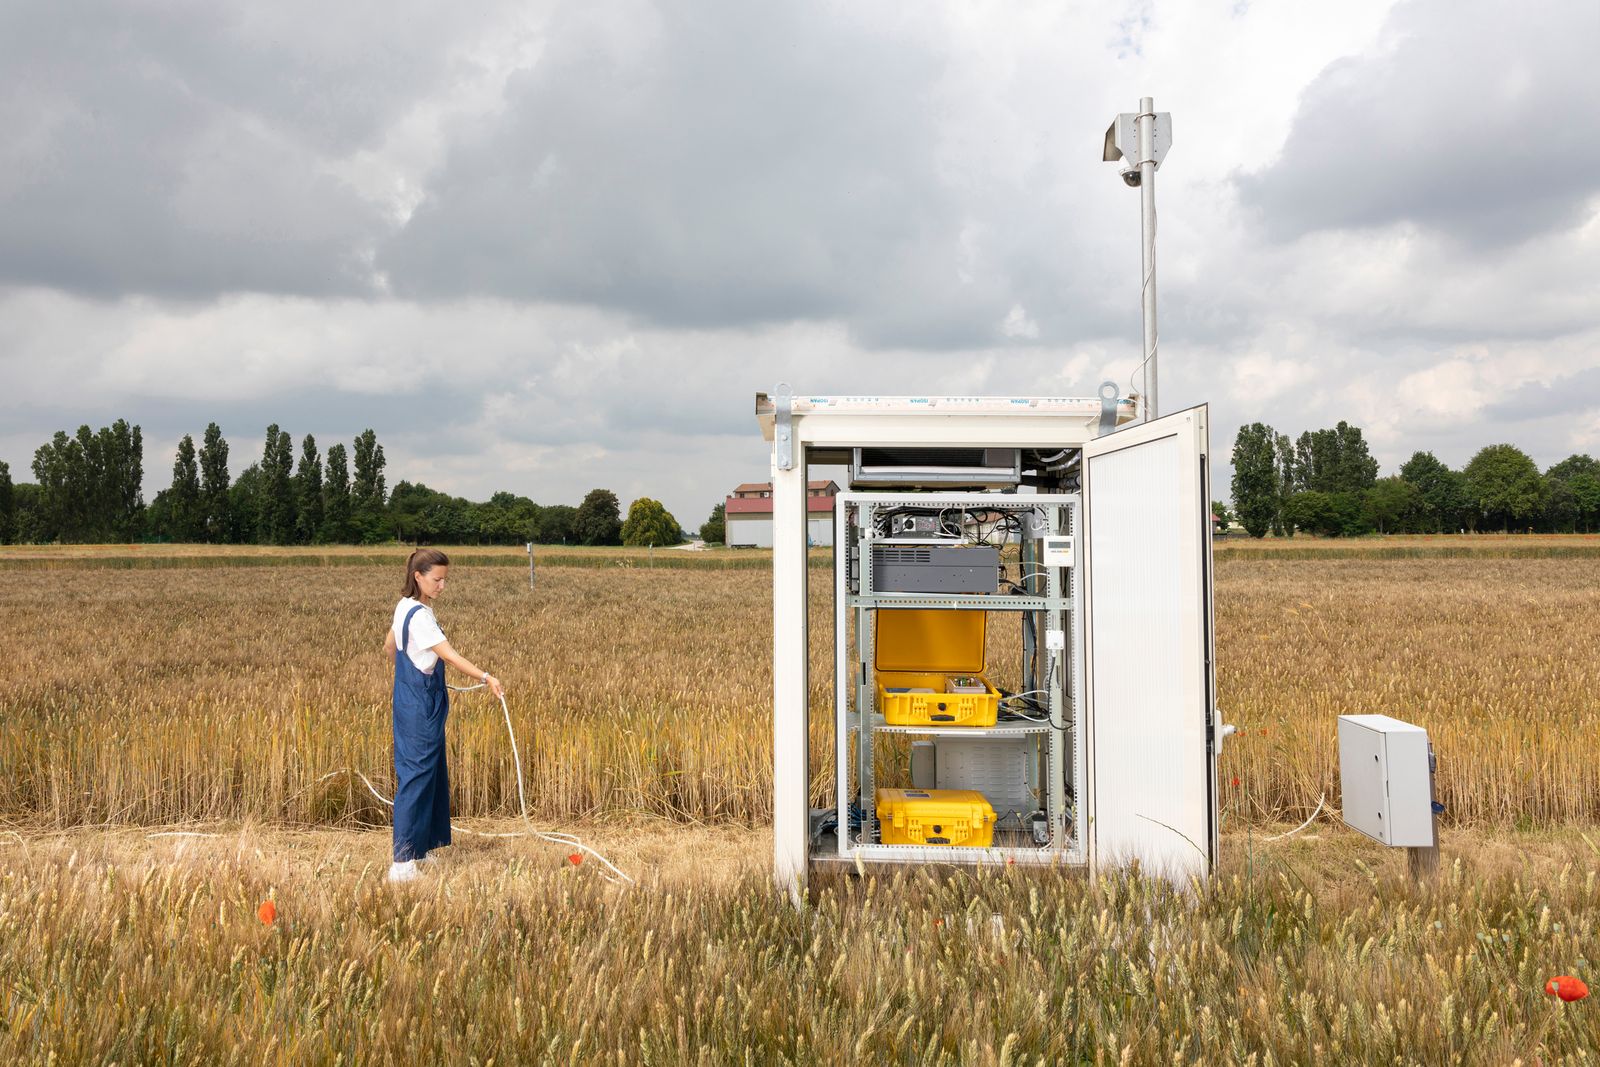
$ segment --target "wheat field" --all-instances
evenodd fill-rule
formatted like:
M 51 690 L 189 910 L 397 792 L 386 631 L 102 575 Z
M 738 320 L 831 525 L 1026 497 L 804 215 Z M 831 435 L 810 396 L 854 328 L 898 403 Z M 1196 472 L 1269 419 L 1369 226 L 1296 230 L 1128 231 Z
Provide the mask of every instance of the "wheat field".
M 1402 861 L 1341 836 L 1255 846 L 1229 836 L 1220 873 L 1195 895 L 1126 874 L 1091 880 L 1010 872 L 868 879 L 857 886 L 816 886 L 803 908 L 774 892 L 758 860 L 768 839 L 757 830 L 640 826 L 590 830 L 590 839 L 643 878 L 622 889 L 543 846 L 477 840 L 453 847 L 425 885 L 399 890 L 383 882 L 387 834 L 236 828 L 217 838 L 149 840 L 127 832 L 81 830 L 0 840 L 0 1058 L 15 1063 L 348 1063 L 729 1064 L 894 1063 L 949 1065 L 1212 1063 L 1592 1063 L 1600 1033 L 1588 1001 L 1565 1005 L 1541 992 L 1550 976 L 1586 973 L 1600 927 L 1597 856 L 1578 840 L 1480 839 L 1454 853 L 1435 886 L 1407 882 Z
M 392 566 L 305 566 L 291 560 L 283 566 L 0 570 L 0 636 L 11 655 L 0 729 L 0 815 L 62 826 L 99 823 L 169 824 L 242 817 L 304 825 L 360 823 L 385 817 L 350 770 L 389 784 L 388 668 L 379 651 L 398 583 Z M 1440 754 L 1439 793 L 1453 823 L 1505 828 L 1595 821 L 1600 814 L 1600 776 L 1593 742 L 1600 724 L 1600 558 L 1219 560 L 1216 570 L 1218 688 L 1223 717 L 1243 729 L 1221 757 L 1224 800 L 1238 819 L 1265 824 L 1306 817 L 1320 798 L 1337 810 L 1335 723 L 1338 714 L 1382 712 L 1426 726 Z M 513 719 L 525 749 L 530 808 L 548 818 L 652 817 L 758 826 L 770 818 L 770 579 L 763 569 L 548 567 L 530 591 L 525 571 L 461 563 L 438 610 L 455 647 L 508 682 Z M 516 784 L 499 709 L 480 693 L 455 697 L 449 736 L 455 811 L 466 817 L 513 814 Z M 816 570 L 812 596 L 813 794 L 826 799 L 831 668 L 827 571 Z M 1014 681 L 1018 631 L 991 627 L 989 657 L 1000 682 Z
M 640 880 L 634 888 L 608 884 L 591 863 L 529 838 L 462 837 L 420 888 L 386 886 L 387 814 L 350 771 L 389 791 L 388 670 L 379 651 L 401 568 L 358 559 L 331 566 L 299 554 L 242 564 L 212 552 L 156 567 L 121 567 L 63 553 L 23 564 L 0 555 L 0 627 L 9 655 L 0 722 L 0 1050 L 4 1062 L 112 1063 L 1119 1063 L 1576 1062 L 1600 1055 L 1600 1031 L 1587 1001 L 1566 1005 L 1541 992 L 1550 976 L 1588 973 L 1600 922 L 1596 693 L 1600 677 L 1600 558 L 1585 553 L 1217 558 L 1218 702 L 1242 731 L 1222 754 L 1224 848 L 1218 876 L 1187 895 L 1136 876 L 921 875 L 817 885 L 799 909 L 770 888 L 769 576 L 759 567 L 657 567 L 618 557 L 540 570 L 535 590 L 514 565 L 474 565 L 468 549 L 438 610 L 453 644 L 506 680 L 537 822 L 579 832 Z M 1401 858 L 1339 827 L 1334 717 L 1377 710 L 1426 725 L 1438 749 L 1446 866 L 1437 884 L 1409 884 Z M 514 831 L 515 781 L 498 706 L 478 693 L 454 697 L 448 734 L 454 809 L 464 828 Z M 813 645 L 814 793 L 823 800 L 831 653 Z M 814 571 L 813 630 L 830 622 L 826 571 Z M 990 662 L 1016 658 L 1015 634 L 993 629 Z M 1321 801 L 1325 814 L 1297 837 L 1269 841 Z

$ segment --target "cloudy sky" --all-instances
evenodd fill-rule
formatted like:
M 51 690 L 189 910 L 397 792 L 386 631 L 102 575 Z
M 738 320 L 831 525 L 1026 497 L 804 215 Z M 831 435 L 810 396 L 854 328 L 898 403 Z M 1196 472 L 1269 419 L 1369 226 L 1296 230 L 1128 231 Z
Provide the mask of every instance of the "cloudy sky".
M 1418 0 L 893 4 L 720 0 L 662 3 L 85 3 L 0 6 L 0 456 L 25 480 L 34 448 L 57 429 L 127 417 L 146 430 L 146 495 L 166 486 L 176 439 L 217 420 L 233 445 L 236 472 L 257 455 L 267 422 L 327 444 L 375 427 L 398 477 L 480 499 L 498 488 L 574 504 L 592 486 L 661 498 L 690 527 L 735 483 L 765 476 L 767 457 L 752 415 L 753 394 L 786 380 L 805 393 L 1090 395 L 1108 377 L 1127 387 L 1140 355 L 1138 198 L 1099 157 L 1105 126 L 1147 94 L 1174 116 L 1174 144 L 1159 178 L 1162 408 L 1209 402 L 1223 460 L 1239 424 L 1261 419 L 1290 434 L 1347 419 L 1364 427 L 1387 474 L 1417 448 L 1460 466 L 1479 445 L 1510 440 L 1546 466 L 1574 451 L 1600 452 L 1600 9 L 1594 0 Z

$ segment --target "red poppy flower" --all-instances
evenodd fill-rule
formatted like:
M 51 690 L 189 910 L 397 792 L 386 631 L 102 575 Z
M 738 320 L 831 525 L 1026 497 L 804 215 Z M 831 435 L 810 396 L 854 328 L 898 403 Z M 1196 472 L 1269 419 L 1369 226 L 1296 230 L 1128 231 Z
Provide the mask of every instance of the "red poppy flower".
M 1589 993 L 1588 987 L 1581 979 L 1571 976 L 1559 976 L 1549 980 L 1544 988 L 1546 993 L 1558 997 L 1565 1002 L 1572 1002 L 1586 998 Z

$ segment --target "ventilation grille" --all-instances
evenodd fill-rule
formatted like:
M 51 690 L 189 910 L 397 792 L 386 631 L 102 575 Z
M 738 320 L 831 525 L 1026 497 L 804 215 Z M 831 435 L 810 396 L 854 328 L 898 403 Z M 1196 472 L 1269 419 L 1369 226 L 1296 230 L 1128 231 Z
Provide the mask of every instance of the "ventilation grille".
M 1003 488 L 1019 484 L 1021 449 L 882 447 L 854 448 L 851 465 L 851 485 L 858 487 L 878 486 L 889 487 Z
M 938 448 L 893 447 L 889 448 L 864 448 L 860 450 L 860 464 L 867 467 L 963 466 L 967 467 L 1006 466 L 1013 462 L 1014 451 L 1001 449 L 987 450 L 980 448 Z
M 875 546 L 875 563 L 880 565 L 885 564 L 928 564 L 932 562 L 932 551 L 926 547 L 889 545 Z

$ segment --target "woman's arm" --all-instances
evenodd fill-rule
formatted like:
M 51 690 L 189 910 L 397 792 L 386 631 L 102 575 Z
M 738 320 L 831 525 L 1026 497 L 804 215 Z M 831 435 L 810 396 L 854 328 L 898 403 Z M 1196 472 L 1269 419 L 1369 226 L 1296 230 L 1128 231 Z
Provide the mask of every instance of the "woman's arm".
M 473 678 L 486 682 L 496 697 L 503 697 L 504 689 L 499 680 L 475 665 L 455 651 L 448 641 L 443 641 L 431 648 L 440 659 Z
M 385 658 L 392 662 L 396 654 L 396 640 L 392 628 L 386 631 L 386 636 L 384 650 Z

